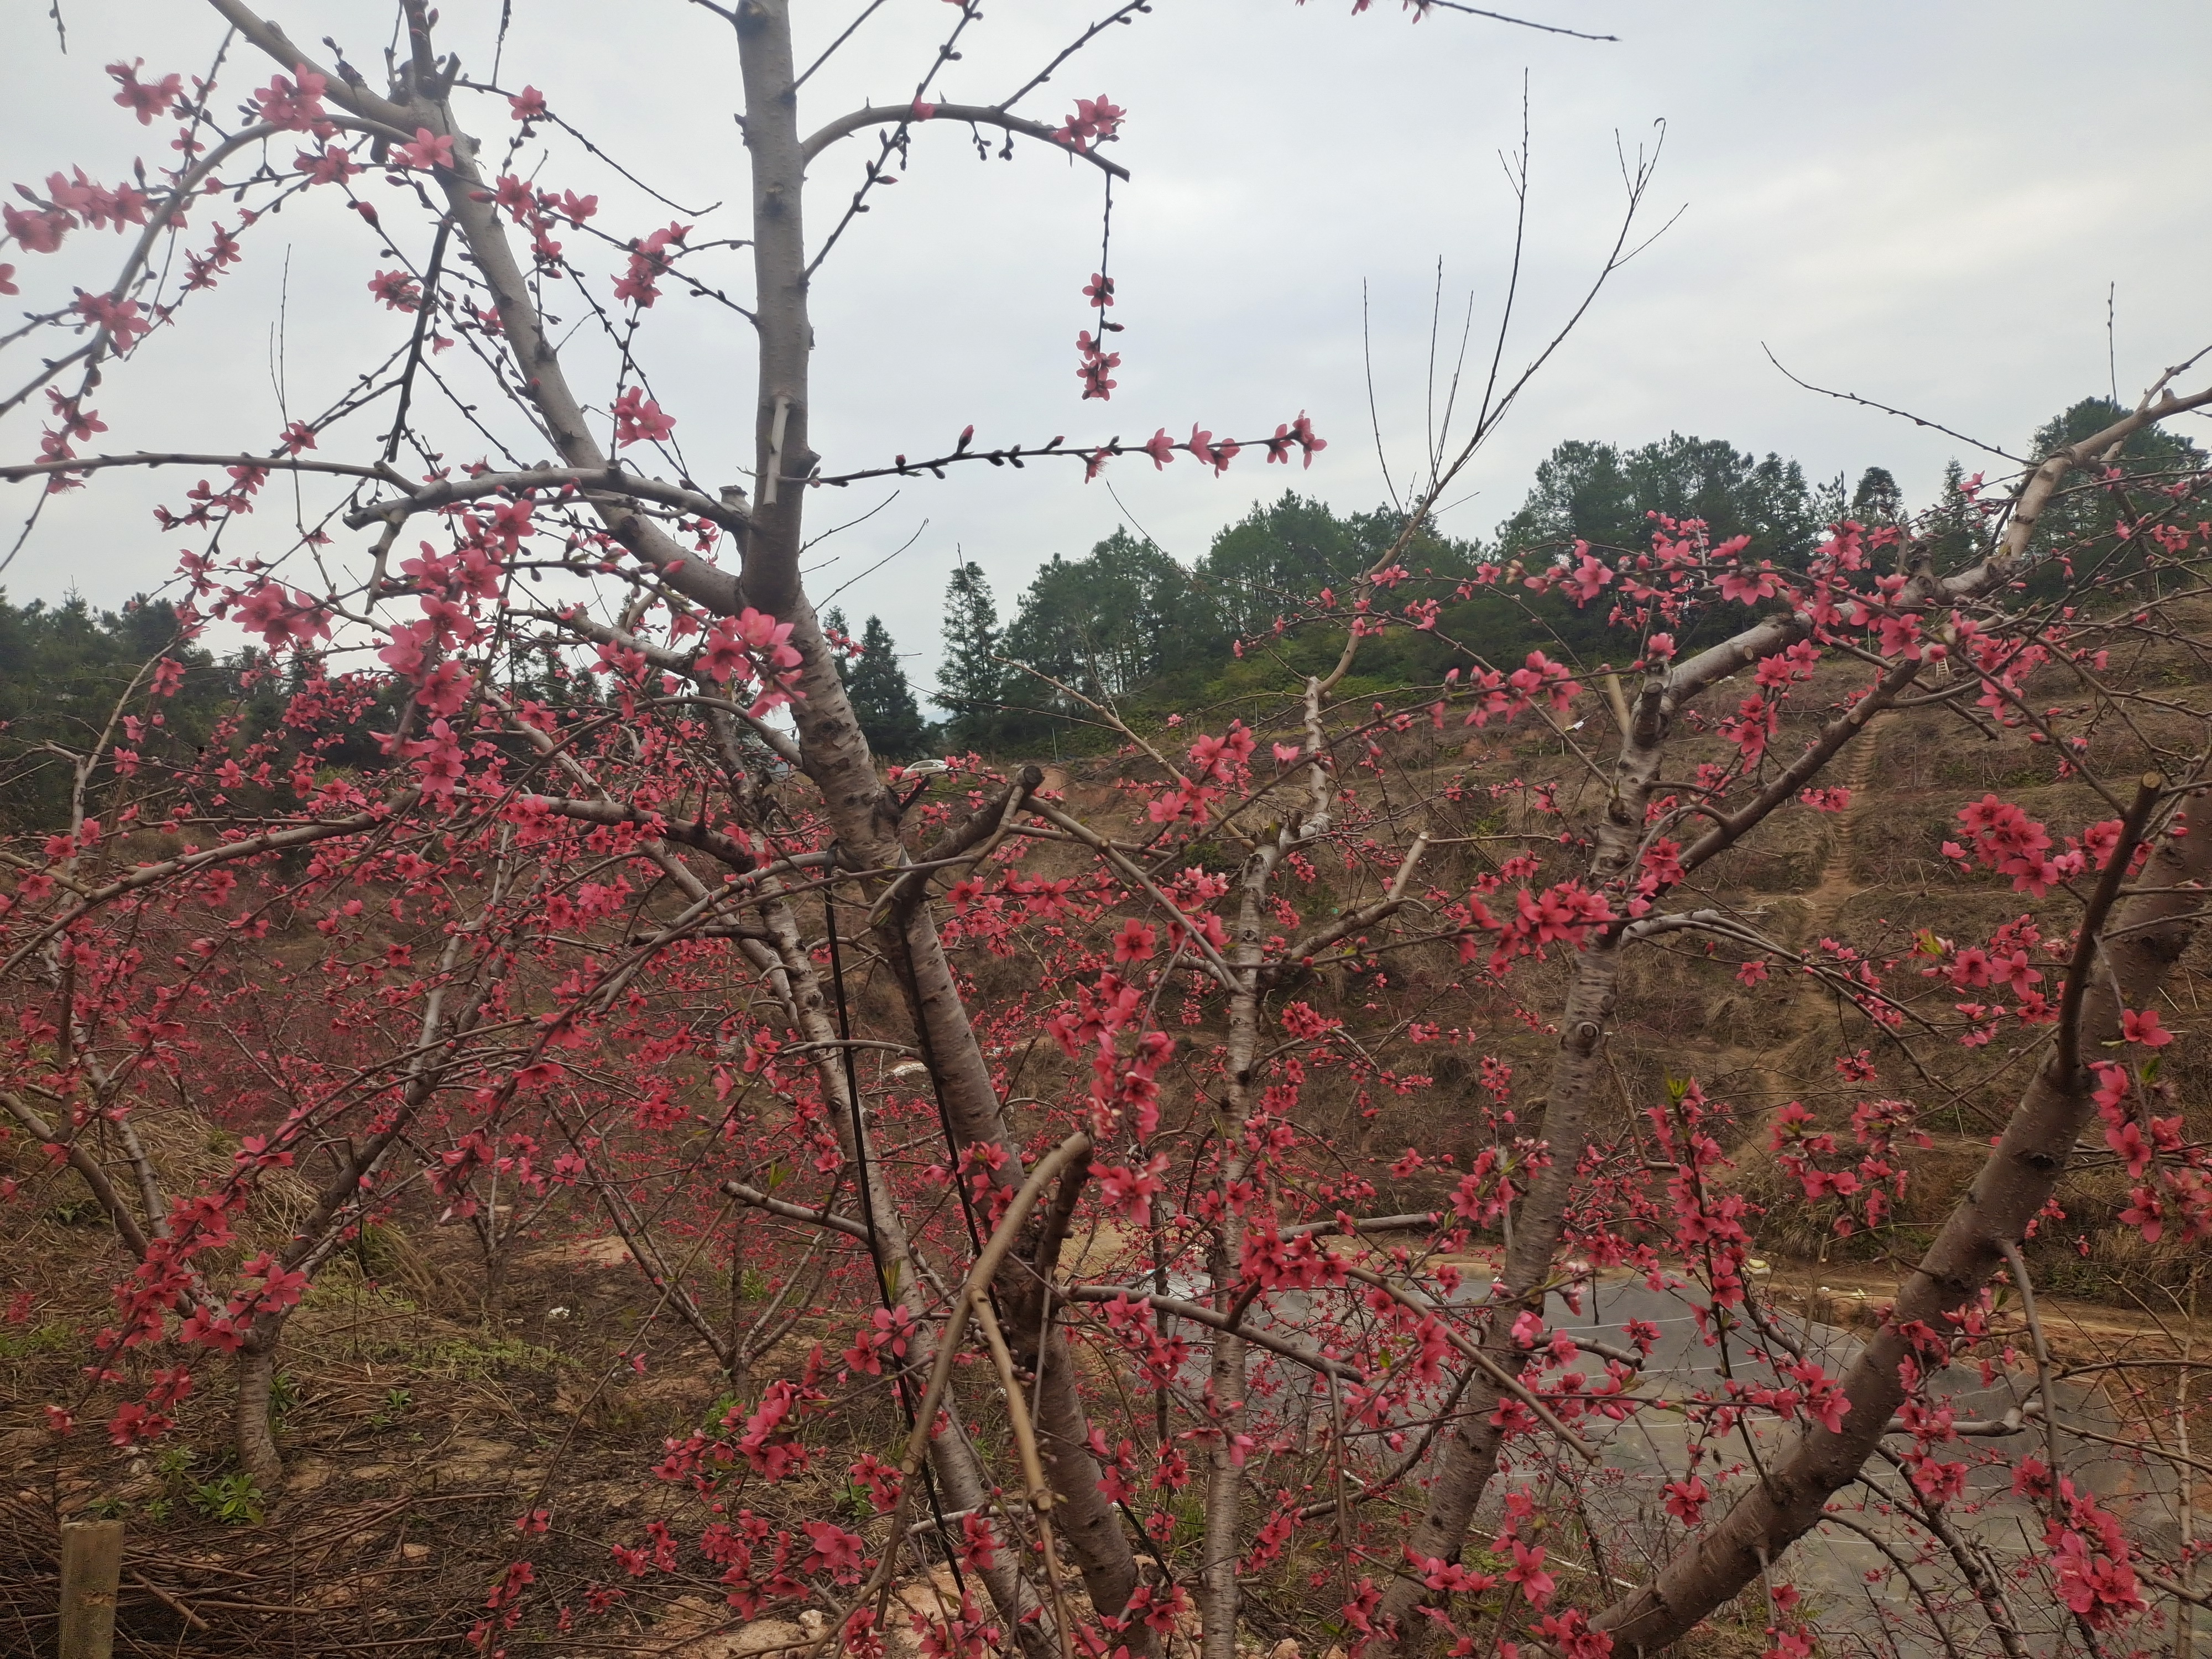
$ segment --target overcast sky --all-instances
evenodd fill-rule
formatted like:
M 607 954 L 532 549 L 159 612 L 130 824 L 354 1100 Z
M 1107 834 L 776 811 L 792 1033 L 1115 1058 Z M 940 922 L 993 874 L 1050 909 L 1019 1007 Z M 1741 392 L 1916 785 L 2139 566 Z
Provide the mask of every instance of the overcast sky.
M 1887 465 L 1920 501 L 1950 456 L 1984 465 L 1960 441 L 1795 388 L 1765 358 L 2014 449 L 2052 411 L 2108 386 L 2106 290 L 2117 283 L 2116 376 L 2127 398 L 2162 366 L 2212 341 L 2212 124 L 2203 110 L 2212 12 L 2201 0 L 2152 3 L 1653 3 L 1532 0 L 1519 15 L 1620 37 L 1595 44 L 1444 13 L 1414 25 L 1384 0 L 1355 18 L 1347 0 L 1155 0 L 1153 13 L 1108 34 L 1021 106 L 1048 120 L 1101 91 L 1127 109 L 1112 237 L 1123 363 L 1111 405 L 1079 402 L 1073 343 L 1099 243 L 1099 174 L 1037 145 L 987 164 L 949 124 L 917 131 L 911 169 L 832 253 L 817 283 L 813 437 L 830 471 L 944 447 L 970 421 L 981 443 L 1188 431 L 1263 434 L 1304 409 L 1331 444 L 1309 472 L 1123 459 L 1087 487 L 1072 465 L 908 482 L 879 513 L 820 547 L 811 592 L 884 617 L 926 687 L 945 574 L 959 550 L 984 566 L 1007 612 L 1039 562 L 1082 553 L 1128 516 L 1174 555 L 1195 559 L 1217 528 L 1289 485 L 1354 510 L 1384 496 L 1364 377 L 1362 286 L 1383 446 L 1401 481 L 1421 448 L 1431 306 L 1441 260 L 1448 336 L 1472 303 L 1479 337 L 1497 315 L 1514 211 L 1498 155 L 1518 143 L 1525 77 L 1534 152 L 1516 364 L 1556 326 L 1602 258 L 1622 205 L 1618 157 L 1666 138 L 1649 218 L 1674 227 L 1614 281 L 1470 473 L 1447 528 L 1485 535 L 1520 501 L 1535 461 L 1565 437 L 1638 443 L 1677 430 L 1797 458 L 1814 478 Z M 275 346 L 292 415 L 319 408 L 404 334 L 365 291 L 379 247 L 335 199 L 311 199 L 252 231 L 248 261 L 107 376 L 105 448 L 266 448 L 280 425 Z M 737 56 L 726 24 L 677 0 L 514 0 L 500 82 L 532 82 L 610 154 L 684 207 L 695 236 L 733 235 L 746 185 L 733 121 Z M 203 72 L 222 30 L 190 0 L 63 0 L 70 49 L 58 52 L 41 0 L 14 0 L 0 25 L 0 183 L 33 182 L 67 163 L 112 181 L 137 154 L 166 160 L 171 123 L 144 130 L 110 102 L 106 61 L 144 56 L 149 71 Z M 3 580 L 15 599 L 78 591 L 104 605 L 165 579 L 179 550 L 147 513 L 189 480 L 111 476 L 56 504 Z M 654 313 L 639 349 L 696 477 L 719 483 L 750 471 L 750 339 L 728 312 L 672 295 Z M 953 11 L 940 0 L 890 0 L 804 91 L 807 129 L 864 99 L 906 100 Z M 935 94 L 993 103 L 1022 82 L 1108 1 L 991 0 Z M 80 231 L 58 256 L 8 251 L 30 307 L 111 281 L 118 241 Z M 633 236 L 670 220 L 591 158 L 557 145 L 539 182 L 603 195 L 605 227 Z M 385 5 L 265 6 L 296 40 L 332 34 L 373 70 L 390 27 Z M 475 75 L 489 73 L 499 0 L 445 0 L 442 40 Z M 854 140 L 816 165 L 807 212 L 818 237 L 873 143 Z M 803 57 L 827 44 L 862 0 L 796 0 Z M 817 493 L 818 526 L 857 516 L 891 490 Z M 223 75 L 227 106 L 268 80 L 269 64 L 242 53 Z M 0 448 L 34 453 L 39 407 L 0 422 Z M 230 550 L 279 547 L 287 526 L 267 507 Z M 503 141 L 505 105 L 484 100 L 463 119 Z M 746 262 L 726 252 L 701 268 L 742 291 Z M 0 488 L 11 541 L 32 488 Z M 579 362 L 587 396 L 604 383 L 605 354 Z M 21 347 L 0 357 L 10 389 L 24 377 Z M 374 441 L 367 429 L 324 452 L 354 455 Z

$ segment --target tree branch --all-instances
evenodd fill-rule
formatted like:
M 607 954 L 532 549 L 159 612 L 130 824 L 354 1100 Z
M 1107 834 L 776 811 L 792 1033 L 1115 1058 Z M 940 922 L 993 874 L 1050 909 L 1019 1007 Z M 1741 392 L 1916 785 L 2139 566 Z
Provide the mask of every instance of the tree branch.
M 1091 162 L 1117 179 L 1127 180 L 1132 176 L 1127 169 L 1092 149 L 1078 150 L 1055 139 L 1054 130 L 1039 122 L 1010 113 L 998 106 L 939 103 L 930 106 L 932 115 L 921 116 L 913 106 L 866 106 L 831 121 L 805 140 L 800 150 L 804 161 L 810 163 L 823 150 L 840 139 L 872 125 L 907 123 L 918 125 L 933 119 L 998 127 L 1011 133 L 1047 143 L 1071 155 Z

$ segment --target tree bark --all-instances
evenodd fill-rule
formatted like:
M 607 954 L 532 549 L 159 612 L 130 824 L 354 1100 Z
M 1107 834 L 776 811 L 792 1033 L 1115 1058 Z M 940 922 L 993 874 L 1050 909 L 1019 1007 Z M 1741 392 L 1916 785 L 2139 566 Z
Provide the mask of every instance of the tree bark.
M 240 1466 L 266 1498 L 274 1499 L 282 1491 L 285 1473 L 270 1420 L 271 1393 L 276 1356 L 276 1343 L 251 1339 L 236 1356 L 236 1388 L 234 1414 L 234 1448 Z
M 1542 1130 L 1553 1161 L 1520 1210 L 1505 1279 L 1505 1302 L 1525 1304 L 1548 1269 L 1574 1168 L 1582 1153 L 1596 1046 L 1613 1006 L 1620 936 L 1610 930 L 1577 959 Z M 1590 872 L 1594 886 L 1626 871 L 1640 839 L 1643 805 L 1650 799 L 1668 720 L 1680 704 L 1735 671 L 1813 634 L 1809 617 L 1795 613 L 1770 617 L 1675 665 L 1665 677 L 1647 682 L 1624 737 L 1614 784 Z M 1956 605 L 1997 589 L 2020 568 L 2041 510 L 2065 476 L 2147 425 L 2212 402 L 2212 390 L 2178 398 L 2162 385 L 2133 412 L 2095 435 L 2049 457 L 2024 483 L 2001 541 L 1985 559 L 1948 578 L 1917 569 L 1908 593 L 1931 607 Z M 1486 1420 L 1503 1395 L 1486 1379 L 1477 1376 L 1468 1389 L 1462 1426 L 1452 1438 L 1412 1547 L 1421 1553 L 1455 1560 L 1494 1464 L 1498 1436 Z M 1783 799 L 1819 769 L 1808 756 L 1753 802 L 1695 843 L 1686 863 L 1700 864 L 1741 837 Z M 1814 748 L 1822 765 L 1864 728 L 1864 720 L 1911 682 L 1900 667 L 1887 673 L 1863 708 L 1830 725 Z M 1418 1581 L 1401 1573 L 1382 1604 L 1394 1659 L 1418 1636 L 1407 1617 L 1426 1597 Z M 1492 1352 L 1516 1372 L 1522 1358 L 1498 1350 L 1493 1334 Z
M 736 21 L 746 104 L 745 139 L 751 160 L 759 355 L 756 436 L 757 486 L 745 543 L 744 589 L 749 602 L 792 624 L 802 694 L 793 708 L 808 773 L 820 792 L 845 858 L 863 868 L 902 862 L 896 805 L 885 792 L 799 579 L 805 484 L 815 460 L 807 445 L 808 359 L 812 346 L 801 208 L 805 161 L 798 129 L 787 0 L 742 0 Z M 993 1179 L 1018 1187 L 1024 1170 L 927 904 L 914 902 L 886 918 L 887 941 L 955 1141 L 951 1156 L 963 1145 L 988 1140 L 1009 1154 Z M 1072 1378 L 1073 1358 L 1055 1327 L 1045 1328 L 1038 1356 L 1047 1376 L 1036 1424 L 1070 1550 L 1100 1611 L 1118 1613 L 1138 1579 L 1133 1548 L 1098 1488 L 1098 1471 L 1087 1449 L 1088 1425 Z
M 866 1145 L 865 1119 L 856 1115 L 842 1065 L 837 1028 L 830 1013 L 821 977 L 803 943 L 795 912 L 772 880 L 761 912 L 775 942 L 772 975 L 795 1030 L 803 1041 L 816 1046 L 814 1066 L 842 1151 L 865 1183 L 866 1211 L 874 1223 L 873 1249 L 897 1275 L 893 1298 L 914 1322 L 909 1355 L 934 1352 L 939 1328 L 929 1305 L 931 1282 L 908 1236 L 899 1197 Z M 996 1565 L 981 1575 L 994 1607 L 1031 1659 L 1046 1659 L 1054 1650 L 1038 1595 L 1013 1565 L 1011 1554 L 1001 1553 Z M 942 1498 L 954 1512 L 988 1507 L 993 1487 L 971 1443 L 956 1428 L 929 1441 L 928 1459 Z
M 1215 1135 L 1223 1150 L 1218 1189 L 1221 1200 L 1211 1275 L 1212 1302 L 1218 1311 L 1230 1314 L 1241 1299 L 1245 1219 L 1233 1192 L 1247 1175 L 1245 1139 L 1258 1047 L 1262 969 L 1267 928 L 1262 903 L 1282 849 L 1279 840 L 1250 854 L 1241 874 L 1224 1075 L 1224 1100 L 1215 1116 Z M 1199 1586 L 1202 1659 L 1235 1659 L 1239 1596 L 1237 1578 L 1244 1470 L 1234 1442 L 1245 1423 L 1249 1346 L 1231 1331 L 1224 1330 L 1212 1341 L 1208 1393 L 1215 1437 L 1208 1447 L 1204 1494 L 1204 1534 Z
M 2094 1108 L 2094 1077 L 2083 1059 L 2118 1037 L 2122 1009 L 2146 1004 L 2195 936 L 2212 870 L 2212 795 L 2197 794 L 2182 817 L 2187 833 L 2164 838 L 2142 872 L 2139 891 L 2119 906 L 2109 939 L 2076 965 L 2069 989 L 2079 1000 L 2073 1042 L 2063 1030 L 1977 1178 L 1843 1382 L 1850 1408 L 1838 1431 L 1811 1424 L 1720 1518 L 1687 1539 L 1650 1583 L 1603 1609 L 1593 1621 L 1624 1655 L 1655 1654 L 1685 1635 L 1819 1522 L 1830 1497 L 1856 1475 L 1906 1395 L 1899 1368 L 1915 1352 L 1908 1330 L 1946 1331 L 1946 1316 L 1972 1303 L 2055 1191 Z
M 1541 1134 L 1551 1160 L 1538 1174 L 1516 1210 L 1497 1308 L 1483 1345 L 1506 1374 L 1518 1377 L 1528 1356 L 1509 1338 L 1517 1308 L 1540 1307 L 1587 1137 L 1590 1105 L 1601 1075 L 1603 1033 L 1616 1005 L 1622 936 L 1618 926 L 1599 932 L 1578 955 L 1560 1023 L 1561 1035 L 1548 1077 Z M 1475 1373 L 1467 1385 L 1458 1421 L 1408 1547 L 1418 1555 L 1455 1563 L 1496 1463 L 1502 1431 L 1492 1419 L 1507 1395 L 1491 1377 Z M 1588 884 L 1599 890 L 1632 870 L 1644 834 L 1645 807 L 1654 790 L 1677 696 L 1668 681 L 1656 677 L 1642 690 L 1616 763 L 1612 794 L 1598 829 Z M 1380 1609 L 1391 1659 L 1427 1644 L 1438 1627 L 1418 1613 L 1432 1595 L 1416 1574 L 1401 1571 L 1390 1584 Z
M 1054 1516 L 1095 1608 L 1119 1615 L 1139 1577 L 1133 1546 L 1101 1486 L 1100 1469 L 1089 1448 L 1090 1424 L 1074 1376 L 1074 1355 L 1057 1322 L 1057 1310 L 1042 1306 L 1042 1286 L 1030 1267 L 1044 1224 L 1040 1217 L 995 1277 L 994 1289 L 1011 1346 L 1023 1367 L 1042 1379 L 1035 1401 L 1034 1425 L 1045 1470 L 1054 1486 Z M 896 975 L 945 1116 L 953 1160 L 969 1145 L 991 1144 L 1006 1155 L 991 1178 L 1001 1189 L 1012 1190 L 1025 1178 L 1020 1143 L 1008 1124 L 932 914 L 918 885 L 895 900 L 874 932 Z M 1126 1640 L 1139 1659 L 1154 1651 L 1152 1631 L 1140 1625 Z M 1007 808 L 1018 809 L 1020 795 L 1042 781 L 1033 767 L 1016 781 Z M 900 857 L 895 840 L 886 862 Z

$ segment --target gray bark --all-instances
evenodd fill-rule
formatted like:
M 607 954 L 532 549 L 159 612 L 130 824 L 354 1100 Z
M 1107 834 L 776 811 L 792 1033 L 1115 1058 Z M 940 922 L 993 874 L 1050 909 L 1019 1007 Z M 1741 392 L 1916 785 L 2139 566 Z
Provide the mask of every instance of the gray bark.
M 1614 1010 L 1622 941 L 1617 929 L 1597 932 L 1579 954 L 1559 1025 L 1562 1035 L 1550 1068 L 1541 1130 L 1552 1162 L 1539 1172 L 1516 1212 L 1503 1277 L 1504 1291 L 1483 1346 L 1503 1370 L 1517 1378 L 1528 1356 L 1511 1343 L 1509 1332 L 1520 1306 L 1540 1306 L 1588 1132 L 1589 1110 L 1600 1074 L 1605 1028 Z M 1507 1395 L 1492 1378 L 1476 1373 L 1467 1384 L 1459 1420 L 1408 1546 L 1420 1556 L 1456 1562 L 1495 1465 L 1502 1431 L 1490 1420 Z M 1633 868 L 1677 696 L 1667 679 L 1656 677 L 1643 688 L 1616 762 L 1611 796 L 1597 830 L 1588 884 L 1598 890 Z M 1435 1626 L 1417 1611 L 1431 1595 L 1418 1577 L 1402 1571 L 1392 1581 L 1380 1608 L 1389 1654 L 1407 1653 L 1428 1643 Z
M 1262 905 L 1281 848 L 1273 843 L 1252 852 L 1243 867 L 1231 964 L 1237 979 L 1231 994 L 1222 1106 L 1216 1115 L 1215 1134 L 1223 1149 L 1218 1188 L 1223 1200 L 1213 1253 L 1212 1295 L 1217 1310 L 1228 1315 L 1238 1301 L 1245 1230 L 1243 1216 L 1229 1201 L 1231 1190 L 1245 1177 L 1244 1125 L 1251 1112 L 1251 1092 L 1258 1050 L 1261 979 L 1265 956 L 1266 920 Z M 1203 1659 L 1235 1659 L 1239 1595 L 1236 1581 L 1244 1474 L 1231 1439 L 1243 1429 L 1248 1380 L 1248 1344 L 1226 1329 L 1213 1338 L 1209 1389 L 1218 1435 L 1207 1449 L 1204 1495 L 1205 1528 L 1198 1594 Z
M 270 1420 L 270 1398 L 276 1364 L 276 1344 L 251 1340 L 236 1355 L 237 1378 L 234 1413 L 234 1448 L 240 1466 L 266 1498 L 274 1499 L 281 1492 L 285 1473 Z
M 2189 803 L 2186 836 L 2164 839 L 2142 874 L 2140 893 L 2121 904 L 2108 940 L 2075 976 L 2080 1000 L 2075 1041 L 2062 1036 L 2027 1089 L 1981 1173 L 1897 1298 L 1892 1312 L 1843 1379 L 1850 1408 L 1838 1431 L 1813 1423 L 1723 1516 L 1688 1539 L 1650 1583 L 1607 1607 L 1594 1620 L 1623 1654 L 1656 1654 L 1694 1627 L 1820 1521 L 1830 1497 L 1857 1474 L 1905 1396 L 1899 1366 L 1912 1352 L 1905 1327 L 1946 1330 L 1946 1317 L 1974 1299 L 2055 1191 L 2094 1109 L 2094 1079 L 2085 1060 L 2119 1035 L 2121 1010 L 2147 1004 L 2195 935 L 2212 872 L 2212 796 L 2199 794 Z

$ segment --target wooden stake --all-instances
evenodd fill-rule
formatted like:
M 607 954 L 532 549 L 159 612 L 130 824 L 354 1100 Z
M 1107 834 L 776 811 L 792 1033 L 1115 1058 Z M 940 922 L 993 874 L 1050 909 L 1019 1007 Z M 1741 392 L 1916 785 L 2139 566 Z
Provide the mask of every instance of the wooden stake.
M 2189 1458 L 2190 1446 L 2186 1399 L 2193 1346 L 2198 1287 L 2202 1268 L 2192 1271 L 2183 1353 L 2176 1388 L 2175 1422 L 2182 1459 Z M 2193 1515 L 2197 1482 L 2186 1460 L 2176 1468 L 2179 1481 L 2179 1527 L 2182 1552 L 2179 1576 L 2183 1589 L 2193 1589 Z M 2187 1599 L 2176 1597 L 2173 1659 L 2193 1659 L 2196 1610 Z
M 120 1520 L 67 1522 L 62 1524 L 60 1635 L 59 1659 L 111 1659 L 125 1527 Z

